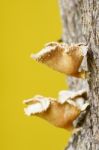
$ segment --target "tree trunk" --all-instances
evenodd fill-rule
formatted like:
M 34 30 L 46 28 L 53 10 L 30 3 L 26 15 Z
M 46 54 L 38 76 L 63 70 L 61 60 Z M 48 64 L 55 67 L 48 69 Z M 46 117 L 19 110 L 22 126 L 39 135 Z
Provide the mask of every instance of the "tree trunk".
M 59 2 L 61 12 L 63 27 L 63 34 L 62 38 L 64 42 L 69 43 L 87 43 L 89 48 L 88 49 L 88 53 L 81 66 L 81 69 L 88 70 L 89 74 L 89 76 L 86 80 L 78 79 L 72 77 L 68 77 L 68 81 L 70 89 L 81 89 L 87 87 L 88 89 L 88 100 L 90 104 L 90 108 L 87 113 L 85 118 L 83 121 L 82 126 L 82 130 L 72 136 L 67 147 L 66 146 L 65 150 L 99 150 L 99 0 L 60 0 L 60 4 Z

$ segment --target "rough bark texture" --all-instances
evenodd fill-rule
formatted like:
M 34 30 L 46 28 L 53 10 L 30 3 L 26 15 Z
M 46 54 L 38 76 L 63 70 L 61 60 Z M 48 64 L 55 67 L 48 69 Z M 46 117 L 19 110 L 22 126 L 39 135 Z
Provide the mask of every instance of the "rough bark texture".
M 73 135 L 70 140 L 68 146 L 64 149 L 67 150 L 99 150 L 99 0 L 60 0 L 60 4 L 59 2 L 61 12 L 63 27 L 63 41 L 67 43 L 87 43 L 89 47 L 88 53 L 81 66 L 81 68 L 86 69 L 90 72 L 89 78 L 85 80 L 73 78 L 74 77 L 69 77 L 68 79 L 70 88 L 73 89 L 81 89 L 87 87 L 88 89 L 88 100 L 90 104 L 90 109 L 89 109 L 85 119 L 83 121 L 82 125 L 83 129 L 79 132 L 78 133 Z

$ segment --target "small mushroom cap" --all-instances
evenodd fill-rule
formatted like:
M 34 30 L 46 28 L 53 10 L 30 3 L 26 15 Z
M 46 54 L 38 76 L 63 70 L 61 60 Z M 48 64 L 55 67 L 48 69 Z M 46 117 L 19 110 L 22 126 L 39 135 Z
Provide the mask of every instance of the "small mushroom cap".
M 40 51 L 36 54 L 32 54 L 31 56 L 34 60 L 38 60 L 37 61 L 45 64 L 59 72 L 64 73 L 68 75 L 72 75 L 77 73 L 80 66 L 83 58 L 86 54 L 87 53 L 87 49 L 85 45 L 81 44 L 83 45 L 71 44 L 70 46 L 64 43 L 51 42 L 51 43 L 46 44 L 46 46 Z
M 80 109 L 76 106 L 76 103 L 70 100 L 67 102 L 63 104 L 60 104 L 56 99 L 44 97 L 42 96 L 36 96 L 28 100 L 24 100 L 24 103 L 28 105 L 24 110 L 26 115 L 28 116 L 33 115 L 37 115 L 37 116 L 42 118 L 46 120 L 52 124 L 58 127 L 64 128 L 68 128 L 67 129 L 72 127 L 72 123 L 74 119 L 75 120 L 80 113 Z
M 59 92 L 59 101 L 58 99 L 59 103 L 63 104 L 65 102 L 69 99 L 74 99 L 78 97 L 82 97 L 86 95 L 87 95 L 87 90 L 86 89 L 82 89 L 82 90 L 75 91 L 67 90 L 63 90 Z
M 50 106 L 52 102 L 53 103 L 55 101 L 60 104 L 63 105 L 65 103 L 67 103 L 75 107 L 78 107 L 78 109 L 82 109 L 82 107 L 84 103 L 84 98 L 82 97 L 84 93 L 85 95 L 86 91 L 84 88 L 83 90 L 75 91 L 68 91 L 70 90 L 66 91 L 67 90 L 63 91 L 60 91 L 59 94 L 58 100 L 55 99 L 50 97 L 44 97 L 40 95 L 37 95 L 30 99 L 24 100 L 23 103 L 28 105 L 28 107 L 24 109 L 26 115 L 27 113 L 28 117 L 29 115 L 38 113 L 46 111 Z
M 41 96 L 39 95 L 38 97 L 38 95 L 30 99 L 26 100 L 24 100 L 24 104 L 28 104 L 28 107 L 24 108 L 24 110 L 25 114 L 29 116 L 33 114 L 40 113 L 47 110 L 50 105 L 50 99 L 46 97 Z
M 58 127 L 68 129 L 68 130 L 72 128 L 73 128 L 73 122 L 79 115 L 81 111 L 84 111 L 89 104 L 87 103 L 84 104 L 83 97 L 82 99 L 81 94 L 85 91 L 79 91 L 77 95 L 77 93 L 73 93 L 73 94 L 67 97 L 67 101 L 65 98 L 65 101 L 61 100 L 58 97 L 58 100 L 50 97 L 44 97 L 40 95 L 34 96 L 33 98 L 26 100 L 24 100 L 24 103 L 28 105 L 25 109 L 24 107 L 25 114 L 28 116 L 33 115 L 35 115 L 42 118 L 46 120 L 52 124 Z M 69 92 L 70 95 L 71 91 L 70 91 L 66 92 L 68 93 Z M 69 98 L 72 97 L 73 99 Z M 63 97 L 64 99 L 64 94 Z M 77 96 L 79 95 L 80 97 Z

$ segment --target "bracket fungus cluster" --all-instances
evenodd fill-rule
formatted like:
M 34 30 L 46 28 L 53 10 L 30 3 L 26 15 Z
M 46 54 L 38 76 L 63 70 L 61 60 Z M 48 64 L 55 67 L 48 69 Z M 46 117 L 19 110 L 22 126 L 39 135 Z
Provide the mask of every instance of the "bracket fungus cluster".
M 87 90 L 85 89 L 81 89 L 83 90 L 75 91 L 68 90 L 62 91 L 60 91 L 57 99 L 50 97 L 46 97 L 39 95 L 37 95 L 30 99 L 24 100 L 24 104 L 28 105 L 26 106 L 28 107 L 24 108 L 24 111 L 27 116 L 31 116 L 35 115 L 42 118 L 46 120 L 52 124 L 58 127 L 67 129 L 68 130 L 73 129 L 73 123 L 79 116 L 82 111 L 85 111 L 89 104 L 86 101 Z M 79 68 L 85 55 L 87 54 L 87 46 L 83 44 L 73 44 L 69 46 L 66 44 L 64 43 L 52 42 L 47 44 L 46 44 L 44 48 L 39 52 L 36 54 L 32 54 L 31 57 L 39 62 L 43 63 L 56 70 L 67 75 L 68 75 L 81 78 L 85 78 L 86 76 L 86 71 L 83 71 L 79 72 Z

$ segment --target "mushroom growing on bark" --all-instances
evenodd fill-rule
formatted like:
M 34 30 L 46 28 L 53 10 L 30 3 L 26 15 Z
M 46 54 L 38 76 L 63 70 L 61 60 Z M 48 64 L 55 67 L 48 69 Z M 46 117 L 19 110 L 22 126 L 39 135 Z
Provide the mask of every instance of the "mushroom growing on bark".
M 79 68 L 85 55 L 87 54 L 87 51 L 88 47 L 84 44 L 80 43 L 78 44 L 74 44 L 68 45 L 65 43 L 51 42 L 47 44 L 46 44 L 44 48 L 39 52 L 36 54 L 32 54 L 31 56 L 33 59 L 38 61 L 39 62 L 43 63 L 47 65 L 55 70 L 65 74 L 68 75 L 80 78 L 86 78 L 87 74 L 87 72 L 83 70 L 81 71 L 79 71 Z
M 85 101 L 86 90 L 81 90 L 79 91 L 63 91 L 59 92 L 59 97 L 56 99 L 49 97 L 44 97 L 40 95 L 34 96 L 33 98 L 26 100 L 24 100 L 24 103 L 28 105 L 25 109 L 24 107 L 24 111 L 27 116 L 30 116 L 35 115 L 44 119 L 55 126 L 69 130 L 73 129 L 73 122 L 80 114 L 83 111 L 87 108 L 89 104 Z

